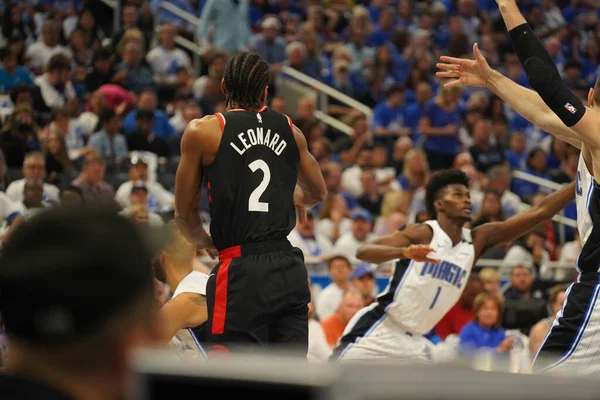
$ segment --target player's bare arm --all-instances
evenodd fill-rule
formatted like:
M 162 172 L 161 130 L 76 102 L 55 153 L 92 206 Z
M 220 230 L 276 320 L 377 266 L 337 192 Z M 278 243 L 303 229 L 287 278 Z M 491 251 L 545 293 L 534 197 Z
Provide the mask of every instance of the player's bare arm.
M 299 171 L 296 189 L 294 195 L 294 201 L 297 207 L 312 207 L 325 199 L 327 195 L 327 190 L 321 170 L 316 160 L 309 151 L 306 139 L 300 129 L 294 126 L 293 132 L 298 148 L 300 154 L 299 167 Z
M 537 225 L 552 218 L 556 214 L 574 200 L 576 182 L 572 182 L 560 190 L 546 197 L 541 203 L 502 222 L 488 223 L 474 229 L 472 233 L 476 259 L 480 257 L 486 250 L 497 245 L 511 241 L 520 237 L 528 232 Z
M 193 243 L 204 249 L 209 249 L 214 247 L 212 240 L 203 227 L 198 208 L 201 192 L 201 187 L 203 175 L 203 155 L 211 145 L 211 136 L 216 132 L 220 132 L 220 126 L 217 118 L 213 116 L 208 116 L 199 120 L 195 120 L 189 123 L 184 132 L 181 144 L 181 157 L 176 176 L 175 201 L 175 219 L 185 236 Z
M 167 343 L 176 335 L 179 330 L 183 329 L 196 327 L 205 322 L 208 318 L 208 314 L 205 296 L 197 293 L 182 293 L 168 302 L 160 309 L 162 342 Z
M 546 104 L 559 118 L 565 125 L 577 133 L 591 152 L 594 172 L 595 177 L 600 171 L 600 117 L 594 108 L 594 93 L 593 89 L 588 96 L 588 101 L 591 108 L 586 108 L 578 97 L 571 91 L 563 80 L 551 56 L 525 20 L 514 0 L 496 0 L 509 33 L 510 38 L 519 59 L 527 75 L 530 85 L 540 96 Z M 598 152 L 597 158 L 593 155 Z
M 427 256 L 435 250 L 428 246 L 433 236 L 432 230 L 427 224 L 415 224 L 407 226 L 403 229 L 360 246 L 356 253 L 356 257 L 361 260 L 377 264 L 396 259 L 409 258 L 416 261 L 431 262 L 437 263 L 438 261 Z
M 441 78 L 451 79 L 443 86 L 450 87 L 463 85 L 488 88 L 509 105 L 520 115 L 530 122 L 556 137 L 576 147 L 581 149 L 581 140 L 578 134 L 563 123 L 544 102 L 538 93 L 522 86 L 490 67 L 487 61 L 475 43 L 473 47 L 474 60 L 444 56 L 440 57 L 441 63 L 436 64 L 439 70 L 435 75 Z

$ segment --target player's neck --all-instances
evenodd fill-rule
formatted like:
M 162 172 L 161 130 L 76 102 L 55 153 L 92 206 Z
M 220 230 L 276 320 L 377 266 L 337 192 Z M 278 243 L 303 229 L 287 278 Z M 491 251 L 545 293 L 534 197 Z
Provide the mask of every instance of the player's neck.
M 253 112 L 255 113 L 260 111 L 264 107 L 263 103 L 259 108 L 249 107 L 243 107 L 239 106 L 237 102 L 232 101 L 229 104 L 226 108 L 226 111 L 239 110 L 243 110 L 249 112 Z
M 458 244 L 462 239 L 462 229 L 465 221 L 455 219 L 451 219 L 442 214 L 439 214 L 437 220 L 437 221 L 446 234 L 449 236 L 454 246 Z
M 166 282 L 171 292 L 173 293 L 181 282 L 189 273 L 193 271 L 193 266 L 184 266 L 168 265 L 170 266 L 165 266 Z

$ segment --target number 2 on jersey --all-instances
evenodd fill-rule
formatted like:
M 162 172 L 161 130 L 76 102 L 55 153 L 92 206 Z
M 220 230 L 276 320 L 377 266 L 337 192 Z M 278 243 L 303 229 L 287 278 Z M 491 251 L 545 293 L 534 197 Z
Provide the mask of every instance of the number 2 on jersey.
M 264 192 L 268 186 L 271 178 L 270 170 L 266 162 L 262 158 L 254 161 L 248 165 L 252 172 L 255 172 L 260 169 L 263 173 L 263 178 L 260 184 L 256 188 L 249 196 L 248 209 L 249 211 L 262 212 L 269 212 L 269 203 L 259 201 L 260 197 Z
M 429 308 L 429 309 L 433 309 L 436 303 L 441 292 L 442 288 L 441 286 L 438 286 L 435 296 Z

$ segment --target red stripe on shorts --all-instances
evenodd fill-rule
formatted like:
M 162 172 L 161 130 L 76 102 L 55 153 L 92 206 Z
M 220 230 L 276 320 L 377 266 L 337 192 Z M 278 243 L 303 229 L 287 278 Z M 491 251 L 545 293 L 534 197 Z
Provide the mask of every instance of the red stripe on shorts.
M 214 305 L 212 325 L 212 334 L 223 334 L 225 325 L 227 306 L 228 273 L 229 266 L 232 260 L 226 260 L 219 266 L 219 270 L 216 277 L 216 285 Z

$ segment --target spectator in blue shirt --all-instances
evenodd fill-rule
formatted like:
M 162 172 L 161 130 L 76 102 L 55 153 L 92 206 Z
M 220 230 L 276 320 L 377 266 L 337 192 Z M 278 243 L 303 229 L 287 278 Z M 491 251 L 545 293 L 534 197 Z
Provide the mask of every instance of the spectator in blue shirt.
M 458 87 L 447 88 L 442 86 L 439 91 L 435 99 L 428 103 L 423 113 L 419 127 L 421 135 L 425 136 L 424 149 L 427 155 L 430 169 L 434 171 L 451 167 L 457 154 L 461 149 L 461 145 L 459 137 L 459 129 L 462 124 L 462 117 L 459 110 L 459 100 L 461 96 L 461 91 Z
M 393 8 L 386 8 L 382 10 L 379 19 L 379 24 L 375 30 L 370 34 L 368 39 L 367 44 L 372 47 L 378 47 L 390 41 L 394 32 L 395 24 L 395 16 Z
M 551 180 L 550 176 L 547 172 L 547 155 L 541 148 L 535 148 L 528 154 L 524 172 L 544 179 Z M 519 179 L 514 179 L 512 182 L 512 191 L 521 197 L 524 201 L 529 202 L 535 194 L 536 195 L 541 189 L 545 190 L 537 184 Z
M 433 94 L 431 86 L 428 82 L 420 82 L 415 89 L 415 102 L 408 104 L 404 107 L 404 123 L 406 127 L 412 130 L 412 139 L 414 143 L 418 143 L 420 138 L 420 134 L 418 129 L 420 120 L 423 115 L 426 106 L 430 101 Z
M 475 297 L 474 304 L 475 320 L 465 325 L 460 333 L 460 346 L 463 352 L 470 355 L 482 349 L 490 349 L 500 353 L 508 351 L 512 348 L 513 342 L 513 337 L 506 337 L 504 329 L 499 326 L 500 318 L 502 314 L 502 299 L 493 294 L 485 293 L 481 293 Z
M 33 79 L 31 73 L 25 68 L 17 64 L 17 57 L 8 46 L 0 50 L 0 62 L 3 64 L 0 67 L 0 93 L 8 93 L 13 88 L 21 84 L 28 85 L 33 84 Z
M 116 70 L 118 71 L 113 79 L 118 83 L 122 84 L 126 89 L 134 92 L 137 94 L 141 93 L 144 89 L 156 87 L 152 72 L 148 66 L 142 64 L 143 58 L 143 52 L 140 43 L 136 41 L 130 41 L 124 47 L 122 56 L 124 60 L 118 64 Z
M 285 59 L 286 42 L 282 37 L 278 36 L 281 26 L 280 22 L 274 17 L 268 17 L 261 23 L 262 33 L 253 38 L 250 45 L 251 50 L 262 56 L 269 64 L 273 74 L 277 74 L 281 66 Z
M 405 136 L 409 135 L 413 132 L 405 126 L 403 108 L 405 100 L 405 90 L 402 85 L 396 84 L 391 87 L 387 92 L 385 102 L 378 105 L 373 109 L 372 123 L 375 143 L 382 144 L 389 144 L 390 149 L 398 136 Z
M 89 146 L 94 149 L 106 160 L 117 163 L 124 159 L 127 156 L 128 150 L 127 142 L 124 136 L 119 133 L 121 125 L 120 117 L 111 109 L 105 109 L 101 114 L 99 119 L 102 129 L 91 136 L 89 142 Z
M 166 113 L 158 108 L 158 101 L 156 93 L 153 89 L 147 89 L 141 92 L 137 103 L 137 109 L 143 109 L 154 110 L 152 131 L 156 136 L 165 138 L 175 134 L 175 128 L 170 124 L 169 119 Z M 134 132 L 138 129 L 136 124 L 137 110 L 133 110 L 126 115 L 123 124 L 124 133 L 129 134 Z

